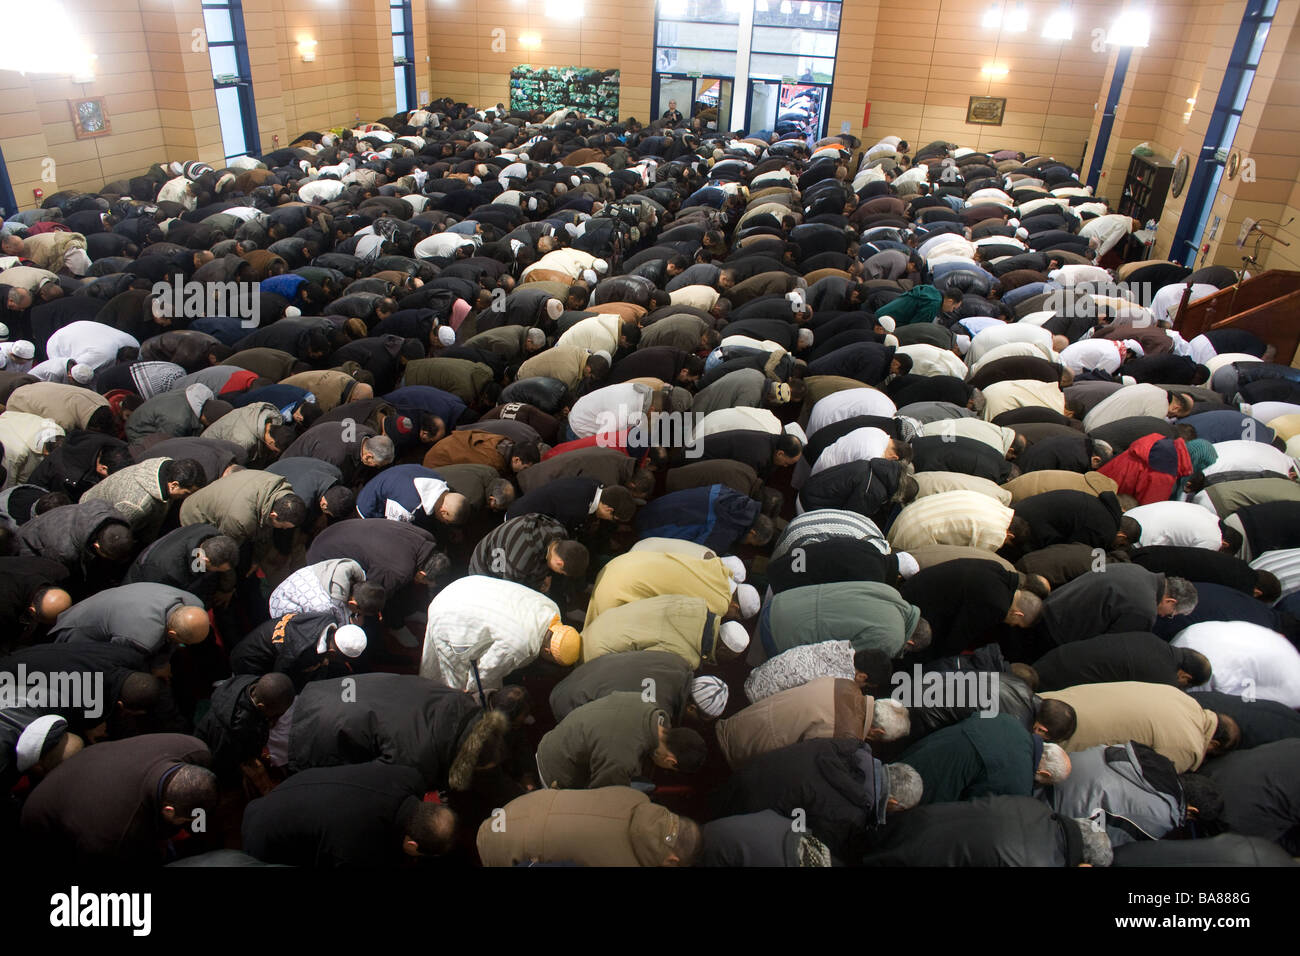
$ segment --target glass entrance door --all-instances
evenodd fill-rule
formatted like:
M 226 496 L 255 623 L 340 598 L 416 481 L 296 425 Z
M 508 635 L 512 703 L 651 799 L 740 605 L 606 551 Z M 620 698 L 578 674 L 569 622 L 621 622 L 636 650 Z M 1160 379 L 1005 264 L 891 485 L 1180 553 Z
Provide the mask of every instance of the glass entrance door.
M 807 84 L 751 79 L 749 111 L 749 128 L 752 135 L 770 136 L 774 131 L 778 136 L 796 133 L 813 142 L 825 135 L 829 101 L 828 88 L 820 84 Z
M 672 102 L 685 119 L 699 118 L 705 129 L 728 129 L 731 121 L 731 109 L 733 93 L 733 80 L 728 77 L 696 77 L 667 74 L 658 74 L 655 118 L 662 118 Z

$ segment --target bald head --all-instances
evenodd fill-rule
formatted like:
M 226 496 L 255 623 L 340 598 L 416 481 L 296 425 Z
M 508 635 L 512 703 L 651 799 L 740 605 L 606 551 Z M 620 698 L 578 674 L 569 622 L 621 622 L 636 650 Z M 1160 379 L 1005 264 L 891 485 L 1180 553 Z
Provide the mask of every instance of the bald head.
M 462 494 L 456 492 L 448 491 L 440 499 L 437 508 L 437 516 L 440 521 L 452 525 L 461 525 L 468 519 L 470 512 L 470 505 L 468 499 Z
M 206 638 L 209 632 L 209 618 L 204 608 L 186 605 L 174 610 L 167 619 L 167 637 L 181 644 L 188 645 L 200 643 Z
M 58 588 L 47 588 L 38 594 L 32 606 L 33 613 L 42 624 L 53 624 L 60 614 L 71 606 L 72 602 L 70 595 L 65 590 Z

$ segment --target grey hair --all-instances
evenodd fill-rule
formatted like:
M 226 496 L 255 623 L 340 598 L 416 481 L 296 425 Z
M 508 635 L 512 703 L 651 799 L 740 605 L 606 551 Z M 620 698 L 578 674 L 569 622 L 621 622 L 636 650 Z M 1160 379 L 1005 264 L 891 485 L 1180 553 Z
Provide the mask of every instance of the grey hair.
M 873 714 L 871 728 L 881 730 L 881 742 L 890 742 L 904 739 L 910 732 L 910 713 L 902 703 L 891 698 L 877 698 L 874 702 Z
M 919 773 L 908 764 L 898 762 L 884 765 L 889 785 L 889 796 L 897 802 L 900 810 L 911 809 L 919 804 L 923 793 L 923 782 Z
M 545 333 L 540 328 L 530 328 L 526 334 L 526 340 L 528 344 L 534 347 L 539 348 L 545 345 L 546 341 Z
M 1109 837 L 1105 828 L 1095 828 L 1092 821 L 1086 818 L 1077 818 L 1073 821 L 1078 825 L 1081 833 L 1083 848 L 1083 862 L 1099 867 L 1109 867 L 1113 861 L 1113 850 Z
M 814 341 L 814 332 L 810 329 L 805 328 L 799 330 L 797 334 L 797 348 L 807 348 L 813 345 Z
M 1043 752 L 1037 770 L 1048 774 L 1050 784 L 1054 785 L 1063 782 L 1071 773 L 1071 762 L 1065 750 L 1057 744 L 1048 742 L 1043 744 Z
M 378 435 L 367 438 L 361 446 L 376 458 L 378 465 L 385 466 L 392 463 L 395 458 L 395 445 L 390 437 L 383 435 Z
M 1175 615 L 1185 615 L 1190 613 L 1196 608 L 1198 601 L 1198 593 L 1195 587 L 1191 582 L 1184 578 L 1173 576 L 1167 576 L 1165 583 L 1165 597 L 1172 597 L 1176 600 Z
M 987 405 L 987 401 L 981 389 L 973 387 L 969 401 L 971 410 L 978 416 L 982 417 Z

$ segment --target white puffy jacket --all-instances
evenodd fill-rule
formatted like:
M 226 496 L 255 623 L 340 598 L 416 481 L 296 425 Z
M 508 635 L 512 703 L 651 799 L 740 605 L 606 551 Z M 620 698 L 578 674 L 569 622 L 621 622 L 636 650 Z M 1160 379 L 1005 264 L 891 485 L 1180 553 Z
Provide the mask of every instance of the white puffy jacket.
M 559 608 L 551 599 L 523 585 L 478 574 L 458 579 L 442 590 L 430 604 L 419 675 L 459 690 L 476 693 L 477 686 L 472 665 L 477 660 L 479 680 L 484 690 L 500 688 L 506 675 L 536 659 L 551 624 L 560 616 Z

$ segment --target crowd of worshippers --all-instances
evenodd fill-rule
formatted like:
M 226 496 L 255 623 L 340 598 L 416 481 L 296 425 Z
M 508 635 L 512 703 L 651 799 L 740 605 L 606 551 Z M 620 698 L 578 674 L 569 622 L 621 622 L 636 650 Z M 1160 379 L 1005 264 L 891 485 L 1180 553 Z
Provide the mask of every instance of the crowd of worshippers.
M 260 158 L 163 164 L 90 193 L 62 191 L 4 221 L 0 242 L 2 513 L 0 528 L 0 750 L 4 839 L 29 861 L 64 867 L 285 864 L 314 867 L 489 865 L 1130 865 L 1286 863 L 1300 851 L 1300 486 L 1300 374 L 1253 334 L 1227 327 L 1185 341 L 1170 325 L 1181 305 L 1234 283 L 1230 270 L 1116 260 L 1131 229 L 1055 158 L 886 139 L 864 150 L 854 137 L 762 139 L 558 112 L 547 116 L 442 101 L 359 128 L 307 133 Z M 253 314 L 190 314 L 170 290 L 252 282 Z

